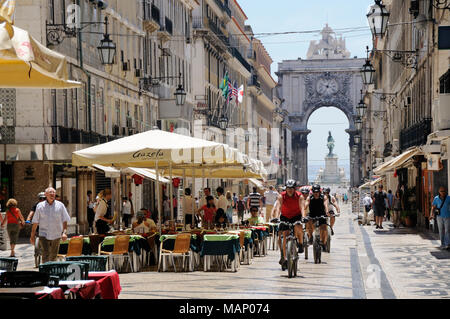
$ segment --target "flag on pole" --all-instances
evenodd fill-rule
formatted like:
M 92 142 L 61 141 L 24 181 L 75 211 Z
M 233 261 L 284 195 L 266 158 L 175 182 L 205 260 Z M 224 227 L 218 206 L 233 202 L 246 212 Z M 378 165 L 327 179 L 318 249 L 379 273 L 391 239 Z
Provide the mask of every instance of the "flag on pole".
M 227 71 L 222 82 L 219 88 L 222 90 L 222 96 L 226 99 L 228 100 L 229 96 L 229 80 L 228 73 Z
M 243 102 L 244 92 L 244 85 L 240 85 L 242 86 L 238 89 L 238 102 L 239 104 Z
M 237 104 L 238 102 L 238 90 L 235 83 L 234 87 L 229 81 L 229 89 L 230 93 L 229 96 L 229 100 L 233 100 L 233 97 L 235 100 Z

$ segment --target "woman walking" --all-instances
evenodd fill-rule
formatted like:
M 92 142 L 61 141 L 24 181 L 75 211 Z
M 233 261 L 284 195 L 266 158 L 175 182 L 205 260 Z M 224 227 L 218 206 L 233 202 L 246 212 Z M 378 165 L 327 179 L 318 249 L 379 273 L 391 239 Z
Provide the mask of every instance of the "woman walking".
M 4 227 L 4 225 L 7 221 L 7 230 L 10 241 L 11 252 L 10 257 L 15 257 L 15 248 L 19 235 L 20 229 L 24 226 L 25 222 L 24 218 L 21 213 L 20 209 L 17 208 L 17 201 L 14 199 L 9 199 L 6 206 L 7 206 L 6 217 L 2 222 L 1 226 Z
M 394 211 L 393 214 L 393 218 L 394 228 L 396 228 L 400 227 L 400 221 L 401 211 L 405 208 L 403 207 L 403 203 L 401 200 L 400 192 L 397 190 L 393 199 L 392 206 Z
M 234 202 L 230 191 L 227 191 L 226 195 L 227 203 L 228 201 L 227 205 L 226 216 L 228 221 L 228 225 L 233 224 L 233 207 Z

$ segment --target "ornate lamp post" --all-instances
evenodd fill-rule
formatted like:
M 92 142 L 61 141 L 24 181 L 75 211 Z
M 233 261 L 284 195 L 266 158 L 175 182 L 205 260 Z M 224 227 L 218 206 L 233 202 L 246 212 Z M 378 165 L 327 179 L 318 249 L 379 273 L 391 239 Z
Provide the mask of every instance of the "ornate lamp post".
M 390 14 L 386 9 L 385 5 L 383 5 L 381 0 L 375 0 L 375 4 L 370 7 L 369 12 L 367 16 L 370 28 L 374 37 L 383 37 L 387 29 Z

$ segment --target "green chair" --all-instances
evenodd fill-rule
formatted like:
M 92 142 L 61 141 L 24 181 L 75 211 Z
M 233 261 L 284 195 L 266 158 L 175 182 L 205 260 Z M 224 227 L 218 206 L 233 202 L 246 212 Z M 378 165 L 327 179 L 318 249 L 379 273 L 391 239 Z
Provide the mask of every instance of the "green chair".
M 54 276 L 58 276 L 60 280 L 87 280 L 88 278 L 89 266 L 89 262 L 82 262 L 67 261 L 63 262 L 48 262 L 44 264 L 39 265 L 39 272 L 43 272 Z
M 83 255 L 83 256 L 70 257 L 66 257 L 66 261 L 75 262 L 88 262 L 89 264 L 89 270 L 92 271 L 106 271 L 107 269 L 108 256 L 87 256 Z
M 15 271 L 17 270 L 18 262 L 18 258 L 8 257 L 10 258 L 5 257 L 4 258 L 0 258 L 0 270 L 2 270 L 10 272 Z

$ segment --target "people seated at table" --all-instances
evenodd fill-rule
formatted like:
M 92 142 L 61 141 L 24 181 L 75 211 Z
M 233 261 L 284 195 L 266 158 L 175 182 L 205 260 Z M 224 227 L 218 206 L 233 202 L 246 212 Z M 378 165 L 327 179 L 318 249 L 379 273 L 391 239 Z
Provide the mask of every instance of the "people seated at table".
M 227 216 L 225 212 L 222 208 L 218 208 L 220 209 L 217 209 L 215 217 L 215 224 L 217 228 L 226 228 L 228 223 L 227 220 Z
M 157 228 L 155 222 L 151 219 L 147 219 L 146 216 L 146 209 L 141 209 L 136 215 L 137 220 L 132 224 L 132 227 L 133 233 L 140 234 L 147 234 L 151 232 L 156 232 Z
M 215 200 L 213 196 L 208 196 L 206 199 L 206 205 L 204 205 L 199 209 L 197 211 L 197 215 L 203 216 L 202 217 L 202 227 L 204 228 L 211 229 L 214 223 L 214 220 L 216 212 Z M 203 212 L 203 215 L 201 215 L 201 212 Z
M 251 216 L 247 221 L 250 226 L 255 226 L 266 223 L 265 222 L 264 219 L 260 216 L 259 215 L 259 208 L 255 206 L 252 206 L 250 210 Z

